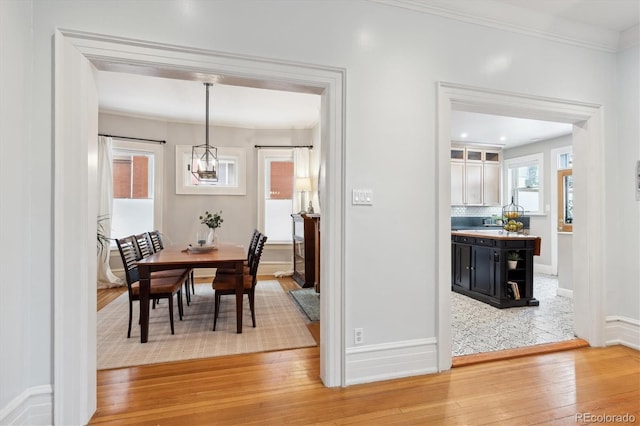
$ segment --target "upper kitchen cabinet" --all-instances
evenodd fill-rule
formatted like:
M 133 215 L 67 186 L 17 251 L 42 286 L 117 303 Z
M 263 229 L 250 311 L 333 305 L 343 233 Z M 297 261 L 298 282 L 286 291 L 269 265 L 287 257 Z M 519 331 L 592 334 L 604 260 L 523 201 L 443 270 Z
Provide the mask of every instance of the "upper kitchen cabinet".
M 465 147 L 453 146 L 451 150 L 451 205 L 485 206 L 500 206 L 500 162 L 501 158 L 499 150 L 489 150 L 472 147 Z

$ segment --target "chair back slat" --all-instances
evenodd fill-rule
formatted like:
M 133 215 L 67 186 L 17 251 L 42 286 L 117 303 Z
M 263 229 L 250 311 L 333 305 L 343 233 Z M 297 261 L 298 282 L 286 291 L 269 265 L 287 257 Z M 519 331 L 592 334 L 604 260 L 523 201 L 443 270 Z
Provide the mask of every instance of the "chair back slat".
M 155 231 L 150 231 L 148 234 L 150 239 L 153 250 L 157 253 L 158 252 L 164 248 L 161 235 L 159 231 L 157 230 L 153 230 Z
M 154 253 L 153 247 L 148 233 L 145 232 L 141 234 L 135 235 L 136 244 L 137 244 L 140 255 L 144 258 L 149 256 Z

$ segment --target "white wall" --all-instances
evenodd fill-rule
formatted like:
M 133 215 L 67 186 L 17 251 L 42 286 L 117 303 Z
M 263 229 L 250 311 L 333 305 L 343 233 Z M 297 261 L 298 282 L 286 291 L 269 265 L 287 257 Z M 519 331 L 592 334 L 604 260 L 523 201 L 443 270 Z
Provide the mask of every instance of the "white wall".
M 635 200 L 635 175 L 636 161 L 640 160 L 640 48 L 636 46 L 619 53 L 617 57 L 616 101 L 614 108 L 618 121 L 617 134 L 606 154 L 608 175 L 606 184 L 607 226 L 606 234 L 608 271 L 611 283 L 607 288 L 607 314 L 640 320 L 640 202 Z
M 9 135 L 12 144 L 9 153 L 38 152 L 32 165 L 40 176 L 51 176 L 52 94 L 52 33 L 59 27 L 221 51 L 347 68 L 345 165 L 347 197 L 352 188 L 373 188 L 373 207 L 354 207 L 346 200 L 345 245 L 346 346 L 352 348 L 353 327 L 363 327 L 366 345 L 400 347 L 401 343 L 436 337 L 436 219 L 438 182 L 434 180 L 436 151 L 436 82 L 443 81 L 604 105 L 607 207 L 611 220 L 632 218 L 635 234 L 611 226 L 603 248 L 604 253 L 623 252 L 636 263 L 621 267 L 608 255 L 604 272 L 608 287 L 616 286 L 616 293 L 609 293 L 608 313 L 640 319 L 637 306 L 639 244 L 627 235 L 638 235 L 638 206 L 621 180 L 638 157 L 637 96 L 628 96 L 628 84 L 634 84 L 637 95 L 638 49 L 621 54 L 617 63 L 615 55 L 428 15 L 362 0 L 337 2 L 268 0 L 250 3 L 228 0 L 193 2 L 137 2 L 125 1 L 39 0 L 33 4 L 34 28 L 32 49 L 27 28 L 30 2 L 0 2 L 2 49 L 18 42 L 20 49 L 2 53 L 2 64 L 19 62 L 2 80 L 2 105 L 11 105 L 11 119 L 2 115 L 3 150 Z M 4 294 L 0 301 L 1 312 L 13 312 L 17 300 L 29 297 L 23 313 L 0 326 L 9 339 L 2 339 L 0 410 L 24 388 L 51 381 L 51 251 L 52 185 L 45 179 L 24 177 L 22 194 L 2 181 L 2 195 L 16 211 L 3 212 L 2 238 L 29 235 L 14 262 L 2 261 L 3 283 L 27 283 Z M 22 105 L 37 93 L 31 108 L 16 111 L 15 105 Z M 3 171 L 17 169 L 2 156 Z M 206 204 L 195 200 L 187 209 L 199 210 Z M 28 85 L 22 84 L 33 64 L 33 78 Z M 615 89 L 617 70 L 621 84 Z M 177 219 L 166 216 L 167 224 Z M 11 268 L 24 264 L 20 271 Z M 32 64 L 27 57 L 34 52 Z
M 567 135 L 535 143 L 528 144 L 508 149 L 503 151 L 503 160 L 534 154 L 543 153 L 543 174 L 544 178 L 543 187 L 543 206 L 551 206 L 558 202 L 552 198 L 552 186 L 556 185 L 556 176 L 552 174 L 552 165 L 551 150 L 572 145 L 572 139 L 571 135 Z M 530 216 L 530 234 L 538 236 L 542 239 L 540 256 L 533 257 L 535 265 L 546 265 L 550 270 L 552 261 L 551 256 L 551 222 L 557 220 L 552 215 L 553 209 L 543 215 L 534 215 Z
M 0 395 L 0 423 L 15 421 L 36 424 L 51 417 L 51 403 L 40 406 L 42 417 L 21 411 L 40 393 L 50 394 L 51 372 L 51 278 L 50 274 L 51 254 L 49 249 L 51 228 L 51 192 L 48 148 L 31 163 L 22 160 L 37 152 L 38 147 L 32 144 L 31 118 L 33 105 L 32 58 L 33 51 L 32 24 L 32 1 L 0 1 L 0 277 L 2 292 L 0 299 Z M 44 195 L 48 199 L 33 199 Z

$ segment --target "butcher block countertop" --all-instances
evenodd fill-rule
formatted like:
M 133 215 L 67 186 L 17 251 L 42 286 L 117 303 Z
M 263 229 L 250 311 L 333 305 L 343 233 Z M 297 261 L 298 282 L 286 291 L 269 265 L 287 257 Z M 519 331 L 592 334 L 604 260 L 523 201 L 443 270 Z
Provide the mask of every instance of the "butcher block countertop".
M 457 236 L 464 236 L 478 238 L 476 237 L 481 237 L 494 239 L 509 240 L 535 240 L 540 238 L 533 235 L 529 235 L 517 233 L 508 233 L 502 230 L 458 230 L 456 231 L 451 231 L 451 234 Z

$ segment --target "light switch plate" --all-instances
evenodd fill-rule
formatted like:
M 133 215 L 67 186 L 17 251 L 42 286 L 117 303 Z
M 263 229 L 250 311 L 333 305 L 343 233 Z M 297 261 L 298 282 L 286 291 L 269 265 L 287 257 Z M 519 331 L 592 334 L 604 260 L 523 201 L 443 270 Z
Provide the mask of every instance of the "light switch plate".
M 352 189 L 352 205 L 373 205 L 372 196 L 372 189 Z

